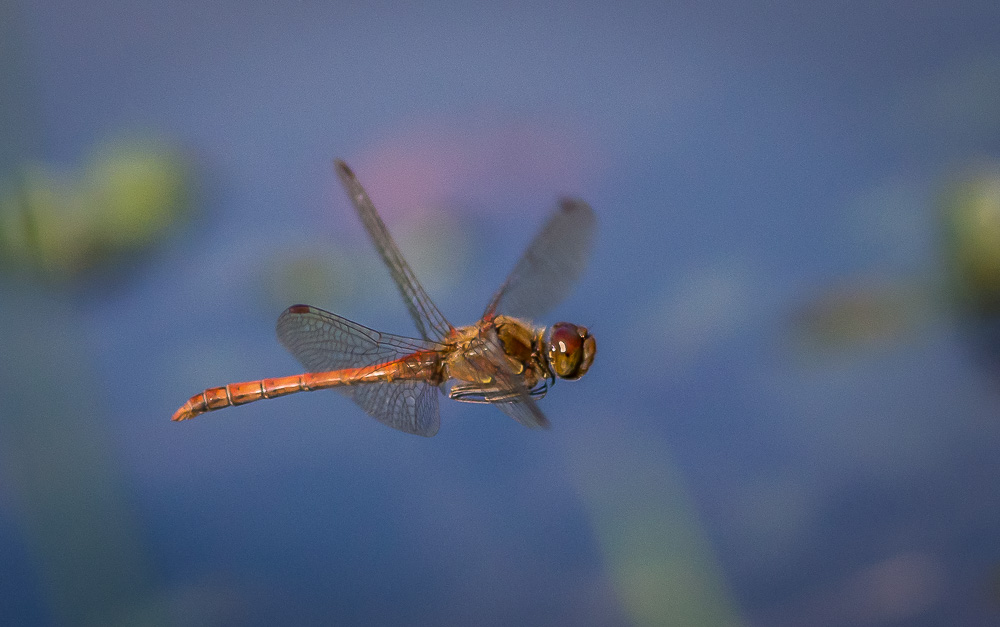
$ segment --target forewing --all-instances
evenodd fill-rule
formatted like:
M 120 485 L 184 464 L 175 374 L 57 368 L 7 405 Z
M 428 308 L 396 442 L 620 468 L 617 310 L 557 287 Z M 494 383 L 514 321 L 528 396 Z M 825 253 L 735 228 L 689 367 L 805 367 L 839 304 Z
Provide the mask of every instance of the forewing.
M 486 309 L 486 315 L 500 313 L 531 320 L 538 319 L 564 299 L 585 268 L 593 243 L 596 226 L 596 217 L 589 205 L 582 200 L 565 198 L 561 200 L 560 205 L 528 247 Z
M 412 318 L 420 334 L 424 339 L 443 340 L 453 328 L 437 308 L 417 280 L 412 270 L 404 258 L 380 217 L 373 203 L 351 169 L 342 160 L 335 160 L 335 169 L 375 246 L 387 267 L 402 296 Z
M 280 341 L 309 371 L 318 372 L 348 368 L 361 368 L 399 359 L 418 351 L 439 350 L 441 345 L 427 341 L 378 332 L 321 309 L 304 305 L 296 305 L 287 309 L 278 319 L 277 332 Z M 435 434 L 439 427 L 438 387 L 421 380 L 399 380 L 394 382 L 358 384 L 336 388 L 340 393 L 351 398 L 370 415 L 386 425 L 405 432 L 429 437 Z

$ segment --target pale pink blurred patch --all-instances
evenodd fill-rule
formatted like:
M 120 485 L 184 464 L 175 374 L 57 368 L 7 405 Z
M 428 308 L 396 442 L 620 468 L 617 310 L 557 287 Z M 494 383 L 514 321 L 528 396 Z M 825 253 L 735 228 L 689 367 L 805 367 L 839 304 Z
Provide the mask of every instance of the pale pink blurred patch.
M 928 554 L 919 552 L 906 552 L 877 563 L 855 575 L 847 583 L 847 600 L 856 600 L 859 608 L 874 622 L 901 621 L 913 618 L 932 606 L 940 598 L 944 581 L 944 568 L 935 558 Z
M 347 159 L 383 214 L 390 217 L 402 214 L 414 217 L 430 210 L 520 213 L 548 211 L 560 195 L 584 195 L 605 168 L 606 157 L 599 153 L 597 143 L 587 132 L 585 125 L 563 120 L 525 119 L 506 123 L 467 123 L 441 120 L 425 121 L 402 131 L 367 149 L 358 156 Z
M 943 597 L 947 579 L 944 566 L 933 554 L 917 551 L 908 551 L 867 566 L 843 579 L 818 591 L 803 602 L 774 608 L 774 614 L 758 617 L 755 624 L 783 627 L 795 625 L 813 625 L 817 627 L 840 625 L 870 625 L 901 624 L 914 619 L 933 607 Z

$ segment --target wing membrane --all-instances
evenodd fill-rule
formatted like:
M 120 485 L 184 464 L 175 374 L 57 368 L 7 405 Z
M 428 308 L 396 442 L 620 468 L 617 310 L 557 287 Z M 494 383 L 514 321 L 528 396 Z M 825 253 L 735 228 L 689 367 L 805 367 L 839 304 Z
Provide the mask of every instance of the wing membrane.
M 375 246 L 391 274 L 400 292 L 421 337 L 432 340 L 443 340 L 454 328 L 444 317 L 421 286 L 393 240 L 370 198 L 350 168 L 342 160 L 335 160 L 335 169 Z
M 282 344 L 310 371 L 319 372 L 349 368 L 363 368 L 403 358 L 417 351 L 442 350 L 442 346 L 433 342 L 378 332 L 331 313 L 307 305 L 296 305 L 287 309 L 278 319 L 277 334 Z M 400 380 L 392 382 L 359 384 L 336 388 L 339 392 L 352 399 L 370 415 L 386 425 L 405 432 L 429 437 L 435 434 L 439 427 L 438 387 L 421 380 Z
M 352 399 L 370 415 L 386 425 L 407 433 L 430 437 L 438 433 L 440 422 L 438 388 L 423 381 L 408 380 L 388 383 L 361 384 L 337 389 Z
M 294 305 L 284 311 L 278 319 L 276 330 L 280 343 L 309 370 L 315 372 L 364 367 L 399 359 L 418 351 L 443 350 L 443 346 L 434 342 L 375 331 L 337 315 L 312 306 Z
M 530 244 L 488 306 L 485 315 L 500 313 L 531 320 L 540 318 L 565 298 L 585 267 L 592 247 L 596 225 L 596 217 L 588 204 L 580 199 L 562 199 L 559 207 Z

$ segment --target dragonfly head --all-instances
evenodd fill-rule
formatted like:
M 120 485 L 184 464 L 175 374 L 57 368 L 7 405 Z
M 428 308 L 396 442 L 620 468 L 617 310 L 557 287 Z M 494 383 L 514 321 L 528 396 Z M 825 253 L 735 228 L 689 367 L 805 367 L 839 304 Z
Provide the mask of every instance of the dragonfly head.
M 565 322 L 553 324 L 549 329 L 547 343 L 547 353 L 550 366 L 555 375 L 561 378 L 572 380 L 582 377 L 587 371 L 593 362 L 596 352 L 596 341 L 586 328 Z

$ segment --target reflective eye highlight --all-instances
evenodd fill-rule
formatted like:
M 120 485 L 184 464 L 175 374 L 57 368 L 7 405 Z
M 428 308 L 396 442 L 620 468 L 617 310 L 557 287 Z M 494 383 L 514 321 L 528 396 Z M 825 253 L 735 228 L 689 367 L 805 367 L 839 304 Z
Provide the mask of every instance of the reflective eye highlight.
M 549 331 L 548 348 L 548 357 L 551 368 L 558 377 L 571 380 L 577 379 L 584 375 L 591 365 L 596 353 L 596 341 L 586 328 L 565 322 L 560 322 L 552 326 Z

